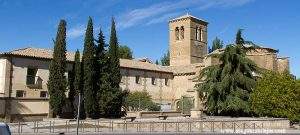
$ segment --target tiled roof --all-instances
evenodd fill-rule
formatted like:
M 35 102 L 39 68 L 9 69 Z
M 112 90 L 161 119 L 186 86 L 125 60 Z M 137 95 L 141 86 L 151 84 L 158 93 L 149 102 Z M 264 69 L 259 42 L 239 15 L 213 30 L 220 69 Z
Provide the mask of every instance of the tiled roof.
M 177 74 L 187 74 L 194 73 L 197 71 L 198 71 L 199 66 L 203 66 L 201 65 L 203 64 L 199 63 L 183 66 L 163 66 L 150 63 L 146 61 L 145 62 L 140 60 L 134 60 L 124 59 L 120 59 L 120 66 L 124 68 L 128 68 L 146 70 L 155 71 L 172 73 Z M 14 50 L 12 51 L 1 53 L 0 54 L 12 55 L 19 56 L 30 57 L 37 58 L 52 59 L 52 57 L 53 51 L 49 49 L 26 47 L 28 48 L 23 48 Z M 75 56 L 75 53 L 73 52 L 67 52 L 66 55 L 68 61 L 73 61 Z
M 0 53 L 3 54 L 7 54 L 20 56 L 29 57 L 39 58 L 52 59 L 53 51 L 49 49 L 36 48 L 28 47 L 26 48 L 17 49 L 9 52 Z M 73 61 L 75 56 L 75 53 L 71 52 L 67 52 L 66 55 L 68 61 Z

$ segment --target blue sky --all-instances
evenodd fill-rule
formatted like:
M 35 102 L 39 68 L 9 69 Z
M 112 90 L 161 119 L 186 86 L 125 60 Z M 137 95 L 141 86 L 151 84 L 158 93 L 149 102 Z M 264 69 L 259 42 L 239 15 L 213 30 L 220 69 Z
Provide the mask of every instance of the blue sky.
M 290 56 L 291 72 L 300 78 L 300 45 L 300 17 L 299 13 L 300 9 L 300 0 L 63 0 L 0 0 L 0 52 L 31 46 L 42 48 L 53 48 L 52 39 L 55 37 L 57 25 L 60 19 L 65 19 L 68 24 L 68 41 L 67 45 L 68 51 L 82 50 L 83 44 L 83 35 L 88 17 L 91 16 L 94 21 L 95 34 L 98 33 L 99 28 L 103 29 L 104 33 L 108 37 L 111 18 L 113 16 L 116 18 L 118 35 L 120 44 L 127 45 L 132 49 L 136 58 L 144 57 L 148 57 L 154 60 L 158 59 L 168 50 L 168 20 L 175 17 L 186 14 L 188 12 L 197 17 L 209 21 L 208 31 L 209 45 L 213 39 L 217 36 L 223 40 L 226 44 L 234 41 L 234 37 L 238 28 L 243 28 L 245 38 L 267 47 L 271 47 L 279 50 L 280 56 Z

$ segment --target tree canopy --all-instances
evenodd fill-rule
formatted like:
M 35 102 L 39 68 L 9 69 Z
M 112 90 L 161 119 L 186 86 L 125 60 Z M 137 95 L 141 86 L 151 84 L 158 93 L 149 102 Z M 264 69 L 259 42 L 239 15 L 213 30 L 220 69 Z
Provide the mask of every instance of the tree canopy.
M 133 59 L 133 55 L 132 57 L 133 53 L 132 51 L 128 46 L 124 45 L 120 45 L 119 48 L 118 52 L 119 50 L 119 57 L 125 59 Z
M 278 73 L 269 71 L 264 73 L 257 83 L 256 87 L 251 95 L 251 107 L 254 113 L 259 116 L 278 117 L 283 117 L 288 118 L 293 121 L 300 121 L 300 82 L 295 80 L 288 72 L 282 73 Z
M 222 40 L 221 40 L 217 37 L 213 40 L 212 44 L 212 48 L 211 48 L 210 52 L 214 52 L 212 51 L 223 48 L 224 44 Z
M 168 52 L 164 54 L 160 61 L 162 66 L 169 66 L 170 64 L 170 55 L 169 50 Z

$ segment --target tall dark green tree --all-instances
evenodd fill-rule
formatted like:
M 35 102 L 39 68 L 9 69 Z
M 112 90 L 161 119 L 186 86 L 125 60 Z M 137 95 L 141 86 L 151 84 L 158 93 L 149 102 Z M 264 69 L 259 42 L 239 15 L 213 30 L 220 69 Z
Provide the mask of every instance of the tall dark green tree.
M 161 65 L 164 66 L 169 66 L 170 64 L 170 55 L 169 51 L 165 54 L 164 55 L 161 59 Z
M 84 46 L 83 54 L 82 58 L 83 66 L 83 82 L 84 100 L 84 104 L 87 117 L 92 118 L 98 118 L 99 116 L 99 107 L 96 95 L 98 91 L 97 86 L 96 71 L 95 67 L 97 67 L 95 58 L 96 52 L 96 48 L 94 43 L 93 30 L 93 23 L 91 17 L 89 17 L 89 18 L 85 35 Z
M 62 109 L 65 103 L 66 94 L 65 96 L 65 94 L 67 81 L 66 80 L 65 74 L 66 70 L 66 22 L 65 20 L 61 20 L 59 24 L 57 33 L 56 38 L 54 42 L 54 47 L 53 58 L 51 61 L 49 68 L 49 79 L 47 84 L 50 97 L 50 102 L 49 100 L 50 106 L 50 110 L 52 110 L 54 114 L 54 116 L 56 115 L 61 116 L 62 114 Z M 49 114 L 52 115 L 51 111 Z
M 236 37 L 235 44 L 238 45 L 243 45 L 245 42 L 244 38 L 242 37 L 242 33 L 243 29 L 238 29 L 237 34 L 236 32 Z
M 106 116 L 109 117 L 119 117 L 122 115 L 121 110 L 121 108 L 124 104 L 125 98 L 125 94 L 121 89 L 119 85 L 121 80 L 120 66 L 119 57 L 119 51 L 118 46 L 119 48 L 117 36 L 115 23 L 114 19 L 112 19 L 111 32 L 109 46 L 108 56 L 109 56 L 110 76 L 110 90 L 107 94 L 106 100 L 109 104 L 106 108 Z
M 78 100 L 79 93 L 80 95 L 81 93 L 80 110 L 80 117 L 81 119 L 85 119 L 86 117 L 84 106 L 83 89 L 82 90 L 83 86 L 82 73 L 82 65 L 81 67 L 82 63 L 80 61 L 80 53 L 78 49 L 75 54 L 75 57 L 74 62 L 75 60 L 74 67 L 74 82 L 73 82 L 75 93 L 77 100 L 74 101 L 77 101 L 77 102 L 75 102 L 75 106 L 74 106 L 76 110 L 77 111 L 75 111 L 77 115 L 77 113 L 78 107 L 77 109 L 78 103 L 79 98 Z
M 220 40 L 217 36 L 213 41 L 211 50 L 209 51 L 212 52 L 215 50 L 223 48 L 223 44 L 224 45 L 222 40 Z
M 206 93 L 206 104 L 208 114 L 215 115 L 243 116 L 249 115 L 250 109 L 249 96 L 256 84 L 255 79 L 253 72 L 258 73 L 258 69 L 254 62 L 253 62 L 245 56 L 245 52 L 241 45 L 228 45 L 223 53 L 218 56 L 221 64 L 217 65 L 210 66 L 203 69 L 200 73 L 199 80 L 204 81 L 204 83 L 200 83 L 196 85 L 196 86 L 201 93 Z
M 108 55 L 105 49 L 105 38 L 101 29 L 98 35 L 97 46 L 97 55 L 98 73 L 98 78 L 99 76 L 98 84 L 99 88 L 97 97 L 99 100 L 99 106 L 100 116 L 103 117 L 107 117 L 107 107 L 110 104 L 107 99 L 111 96 L 110 93 L 111 88 L 110 79 L 110 65 L 109 67 L 110 62 L 108 56 Z

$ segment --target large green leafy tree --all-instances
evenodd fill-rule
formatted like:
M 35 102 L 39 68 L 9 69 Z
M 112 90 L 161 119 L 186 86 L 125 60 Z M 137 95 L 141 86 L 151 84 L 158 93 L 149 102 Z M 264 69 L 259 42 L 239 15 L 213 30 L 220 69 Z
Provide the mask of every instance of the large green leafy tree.
M 119 48 L 117 36 L 115 23 L 114 19 L 112 19 L 111 32 L 110 38 L 108 55 L 109 57 L 109 63 L 110 75 L 109 79 L 110 85 L 110 89 L 107 93 L 106 98 L 107 103 L 109 103 L 106 107 L 106 112 L 105 110 L 106 117 L 119 117 L 122 115 L 121 110 L 121 108 L 124 104 L 126 94 L 127 93 L 122 91 L 119 85 L 121 80 L 120 66 L 119 57 L 119 51 L 118 46 Z
M 119 53 L 119 57 L 125 59 L 133 59 L 132 55 L 133 53 L 131 49 L 127 46 L 126 45 L 122 45 L 120 46 L 119 47 L 119 51 L 118 49 Z
M 99 107 L 98 103 L 97 96 L 96 97 L 98 91 L 97 86 L 96 71 L 95 67 L 97 67 L 95 58 L 96 52 L 96 48 L 94 43 L 93 30 L 93 23 L 91 18 L 89 18 L 85 35 L 84 46 L 83 54 L 82 58 L 83 66 L 83 82 L 84 100 L 84 104 L 87 117 L 92 118 L 98 118 L 99 116 Z
M 220 40 L 217 36 L 213 41 L 212 45 L 212 49 L 209 51 L 212 52 L 215 50 L 223 48 L 224 45 L 222 40 Z
M 66 22 L 65 20 L 61 20 L 59 24 L 57 33 L 56 38 L 54 42 L 54 47 L 53 58 L 51 61 L 49 68 L 49 79 L 47 84 L 50 97 L 50 102 L 49 100 L 50 106 L 50 110 L 52 110 L 54 114 L 54 116 L 57 115 L 59 116 L 62 115 L 62 109 L 65 103 L 65 99 L 66 97 L 65 93 L 66 89 L 66 83 L 67 83 L 65 75 L 66 69 Z M 51 111 L 49 114 L 51 115 Z
M 290 74 L 286 72 L 282 74 L 270 71 L 263 74 L 262 76 L 258 81 L 257 85 L 255 89 L 251 95 L 251 107 L 254 113 L 259 116 L 278 117 L 283 117 L 288 118 L 293 121 L 300 121 L 300 87 L 299 82 L 296 81 Z
M 240 43 L 236 45 L 228 45 L 225 49 L 223 53 L 218 56 L 221 64 L 217 65 L 210 66 L 204 69 L 200 73 L 199 80 L 204 82 L 196 85 L 200 93 L 206 93 L 206 102 L 207 112 L 212 115 L 222 115 L 239 116 L 248 115 L 250 112 L 250 107 L 249 98 L 250 94 L 254 88 L 256 83 L 253 74 L 254 72 L 258 73 L 258 69 L 254 62 L 253 62 L 245 56 L 245 51 Z
M 77 98 L 77 102 L 74 104 L 76 105 L 75 108 L 77 113 L 78 107 L 77 109 L 78 103 L 79 98 L 78 100 L 79 93 L 80 95 L 81 93 L 80 110 L 80 118 L 85 120 L 86 116 L 84 108 L 83 91 L 83 87 L 82 83 L 83 85 L 82 74 L 82 65 L 81 67 L 82 63 L 80 61 L 80 53 L 78 49 L 75 54 L 75 57 L 74 62 L 75 60 L 74 67 L 74 82 L 73 82 L 75 94 Z

